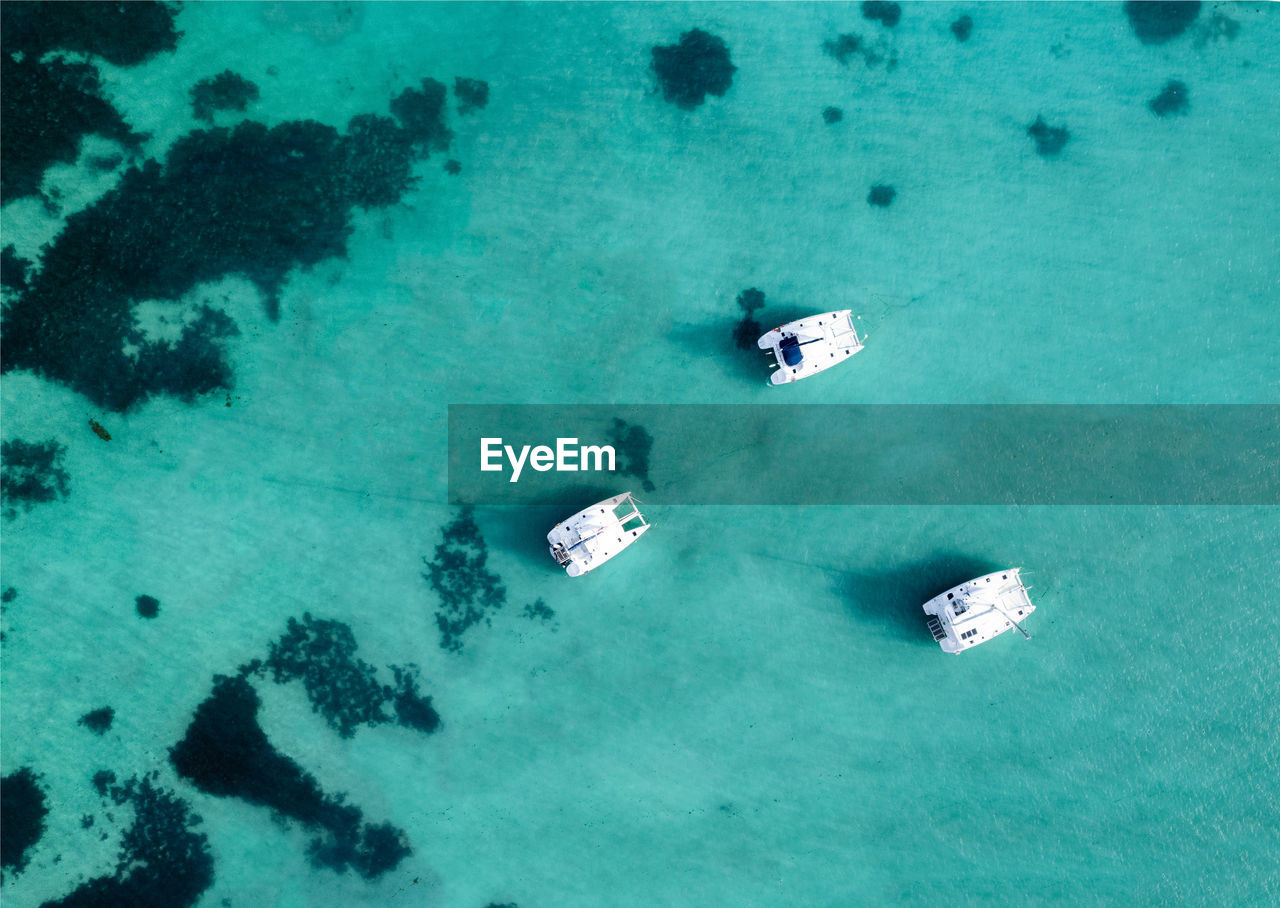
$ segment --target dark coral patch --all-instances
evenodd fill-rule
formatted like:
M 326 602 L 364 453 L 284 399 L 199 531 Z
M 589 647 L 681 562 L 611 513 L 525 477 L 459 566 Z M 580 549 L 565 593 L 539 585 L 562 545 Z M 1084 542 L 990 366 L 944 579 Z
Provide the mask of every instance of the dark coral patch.
M 116 65 L 125 66 L 136 65 L 159 53 L 175 50 L 180 34 L 174 26 L 177 6 L 146 0 L 133 0 L 127 3 L 54 2 L 5 2 L 0 5 L 0 33 L 5 53 L 21 52 L 34 60 L 51 50 L 65 50 L 97 55 Z
M 28 284 L 28 275 L 31 268 L 31 263 L 17 254 L 16 248 L 10 243 L 0 251 L 0 285 L 9 290 L 20 292 L 24 291 Z
M 15 600 L 18 594 L 18 590 L 14 586 L 11 586 L 4 588 L 3 593 L 0 593 L 0 602 L 9 603 Z
M 330 726 L 344 738 L 352 737 L 358 727 L 395 722 L 428 734 L 437 730 L 440 720 L 431 705 L 431 699 L 418 692 L 416 666 L 390 666 L 396 682 L 394 688 L 378 681 L 376 668 L 355 656 L 358 646 L 349 626 L 334 620 L 316 619 L 306 612 L 301 621 L 290 618 L 285 635 L 270 645 L 267 659 L 262 662 L 254 661 L 243 667 L 241 674 L 268 673 L 276 683 L 302 682 L 315 712 L 324 717 Z
M 219 390 L 229 390 L 233 385 L 232 371 L 224 352 L 225 341 L 241 332 L 229 316 L 204 304 L 199 309 L 195 318 L 185 325 L 177 341 L 160 340 L 141 343 L 136 355 L 134 376 L 136 383 L 150 394 L 165 394 L 189 403 L 198 397 Z
M 451 175 L 456 175 L 461 173 L 462 167 L 461 163 L 453 159 L 449 159 L 443 165 L 445 172 Z
M 107 770 L 97 770 L 91 780 L 94 787 L 100 796 L 106 797 L 110 788 L 116 782 L 116 776 L 114 772 Z
M 822 115 L 824 122 L 829 125 L 840 122 L 843 118 L 843 112 L 839 107 L 829 106 L 823 110 Z
M 155 787 L 148 777 L 109 790 L 116 804 L 132 806 L 134 820 L 123 835 L 115 873 L 86 881 L 64 898 L 45 904 L 59 908 L 101 906 L 193 906 L 214 881 L 214 864 L 206 836 L 195 830 L 202 820 L 191 813 L 189 805 L 169 791 Z
M 397 720 L 400 725 L 428 734 L 438 731 L 440 724 L 439 713 L 432 707 L 432 697 L 421 695 L 418 689 L 416 669 L 412 666 L 390 666 L 396 682 L 392 700 Z
M 1216 44 L 1219 40 L 1233 41 L 1239 32 L 1240 27 L 1238 22 L 1222 13 L 1215 11 L 1208 22 L 1198 27 L 1193 44 L 1197 49 L 1201 49 L 1211 42 Z
M 251 121 L 234 128 L 197 131 L 178 140 L 170 150 L 164 169 L 152 162 L 127 174 L 118 193 L 110 198 L 112 223 L 155 225 L 157 219 L 130 209 L 145 191 L 151 204 L 166 212 L 165 224 L 174 234 L 197 229 L 205 246 L 204 255 L 197 255 L 188 242 L 162 242 L 160 249 L 139 263 L 145 269 L 130 282 L 129 291 L 144 298 L 175 299 L 197 282 L 216 279 L 231 271 L 243 271 L 271 300 L 276 298 L 289 270 L 343 254 L 351 226 L 341 203 L 355 201 L 339 168 L 347 164 L 344 138 L 331 127 L 310 121 L 284 123 L 272 128 Z M 179 268 L 195 268 L 197 273 L 185 278 L 177 273 Z M 200 213 L 186 213 L 190 205 L 206 209 Z M 281 212 L 287 206 L 298 206 L 292 213 Z
M 672 46 L 653 46 L 651 67 L 656 75 L 665 100 L 685 110 L 692 110 L 701 105 L 708 94 L 721 97 L 730 89 L 737 68 L 732 64 L 728 47 L 722 39 L 700 29 L 695 28 L 682 34 L 678 43 Z
M 355 834 L 363 816 L 357 808 L 340 805 L 339 799 L 327 799 L 337 805 L 334 810 L 334 822 L 329 835 L 314 837 L 307 848 L 312 865 L 341 872 L 349 865 L 365 879 L 375 879 L 398 866 L 413 850 L 408 846 L 406 833 L 389 823 L 366 824 Z
M 64 446 L 53 440 L 37 443 L 14 439 L 0 444 L 0 496 L 6 517 L 15 516 L 18 505 L 28 511 L 37 504 L 49 502 L 65 496 L 69 493 L 69 475 L 62 465 L 66 450 Z
M 542 621 L 544 624 L 554 619 L 555 615 L 554 610 L 549 607 L 540 596 L 532 603 L 525 605 L 522 613 L 525 618 Z
M 1169 80 L 1159 94 L 1147 102 L 1149 109 L 1158 116 L 1163 118 L 1173 115 L 1185 114 L 1190 105 L 1188 88 L 1183 82 L 1176 80 Z
M 314 709 L 344 738 L 351 738 L 359 725 L 374 725 L 387 721 L 382 706 L 393 697 L 390 688 L 377 682 L 375 667 L 356 657 L 357 643 L 349 626 L 335 620 L 315 619 L 307 612 L 301 622 L 290 617 L 286 633 L 270 646 L 264 665 L 276 683 L 301 680 Z
M 231 110 L 243 112 L 249 104 L 258 101 L 259 91 L 257 85 L 228 69 L 216 76 L 198 81 L 190 92 L 195 118 L 211 123 L 214 110 Z
M 158 599 L 149 595 L 144 594 L 136 597 L 135 604 L 138 615 L 143 618 L 150 619 L 155 619 L 158 615 L 160 603 Z
M 876 184 L 870 190 L 867 199 L 868 204 L 877 207 L 887 207 L 892 204 L 896 196 L 896 190 L 892 186 L 881 184 Z
M 951 23 L 950 30 L 958 42 L 965 43 L 971 35 L 973 27 L 973 19 L 968 15 L 962 15 Z
M 608 434 L 608 440 L 618 454 L 617 471 L 618 475 L 631 475 L 637 477 L 646 491 L 652 491 L 655 487 L 649 478 L 650 470 L 649 459 L 654 439 L 642 426 L 632 425 L 619 418 L 614 418 Z
M 1134 34 L 1143 43 L 1152 45 L 1165 43 L 1182 34 L 1199 15 L 1200 0 L 1167 2 L 1160 0 L 1127 0 L 1123 6 Z
M 270 129 L 256 122 L 192 133 L 173 143 L 163 167 L 153 160 L 125 172 L 117 186 L 91 206 L 70 216 L 61 234 L 45 250 L 40 268 L 26 293 L 10 304 L 4 321 L 5 369 L 24 368 L 65 383 L 105 409 L 124 410 L 160 393 L 188 399 L 211 390 L 230 390 L 231 376 L 222 345 L 236 330 L 229 317 L 205 306 L 176 343 L 149 341 L 135 329 L 132 307 L 136 300 L 176 300 L 196 285 L 236 273 L 247 277 L 261 289 L 269 316 L 277 317 L 282 284 L 293 269 L 345 254 L 353 205 L 387 205 L 410 186 L 411 140 L 387 118 L 354 118 L 350 137 L 313 121 L 286 122 Z
M 19 198 L 38 194 L 45 171 L 54 164 L 75 162 L 83 137 L 92 133 L 118 142 L 133 153 L 139 149 L 146 136 L 134 132 L 103 95 L 97 70 L 93 66 L 57 58 L 42 62 L 34 56 L 16 57 L 6 52 L 0 60 L 0 79 L 5 89 L 0 95 L 0 119 L 4 124 L 4 142 L 0 144 L 0 200 L 4 205 Z
M 315 778 L 291 759 L 275 750 L 258 723 L 259 696 L 244 677 L 216 676 L 212 694 L 198 706 L 183 739 L 170 751 L 170 759 L 178 774 L 209 795 L 238 798 L 299 822 L 314 834 L 307 848 L 313 865 L 343 872 L 349 867 L 370 880 L 395 867 L 411 853 L 403 832 L 388 824 L 364 825 L 362 812 L 339 796 L 326 796 Z
M 506 591 L 500 577 L 487 569 L 487 545 L 480 533 L 470 508 L 464 508 L 456 519 L 442 530 L 443 542 L 437 545 L 433 560 L 422 559 L 428 568 L 423 574 L 440 599 L 441 609 L 436 612 L 437 625 L 441 635 L 440 646 L 447 651 L 460 652 L 462 648 L 461 636 L 469 628 L 482 621 L 489 623 L 489 612 L 499 610 L 506 602 Z
M 348 178 L 337 177 L 343 184 L 343 193 L 355 205 L 365 208 L 383 207 L 394 204 L 416 181 L 411 172 L 415 153 L 413 138 L 390 117 L 363 113 L 349 120 L 343 151 L 343 162 L 333 162 L 348 169 Z M 359 173 L 359 178 L 352 180 L 349 175 Z
M 824 41 L 823 48 L 826 53 L 843 65 L 847 65 L 853 55 L 862 53 L 863 43 L 861 36 L 849 33 L 839 35 L 835 38 Z
M 446 89 L 444 83 L 428 78 L 421 81 L 421 89 L 407 89 L 391 101 L 390 110 L 408 133 L 416 147 L 428 151 L 442 151 L 447 149 L 453 137 L 453 132 L 446 127 L 444 120 Z
M 80 718 L 79 723 L 100 736 L 110 729 L 114 719 L 114 709 L 110 707 L 102 707 L 85 714 Z
M 892 28 L 899 23 L 901 15 L 901 6 L 895 2 L 884 2 L 884 0 L 865 0 L 861 5 L 861 13 L 865 19 L 879 22 L 886 27 Z
M 1036 121 L 1027 128 L 1027 133 L 1035 142 L 1037 154 L 1043 157 L 1050 157 L 1058 155 L 1064 148 L 1070 137 L 1069 131 L 1064 127 L 1050 127 L 1045 121 L 1042 116 L 1038 116 Z
M 896 53 L 882 39 L 873 45 L 867 42 L 857 33 L 845 33 L 823 42 L 823 51 L 844 66 L 848 66 L 850 60 L 857 56 L 862 58 L 866 67 L 870 69 L 884 62 L 887 70 L 892 70 L 897 64 Z
M 45 818 L 48 813 L 45 795 L 38 783 L 40 777 L 28 767 L 23 767 L 0 779 L 0 830 L 4 831 L 0 839 L 0 868 L 13 873 L 20 873 L 26 866 L 31 848 L 38 842 L 45 829 Z
M 489 86 L 486 82 L 476 79 L 457 77 L 454 84 L 454 94 L 458 101 L 458 112 L 463 115 L 469 114 L 486 106 L 489 98 Z

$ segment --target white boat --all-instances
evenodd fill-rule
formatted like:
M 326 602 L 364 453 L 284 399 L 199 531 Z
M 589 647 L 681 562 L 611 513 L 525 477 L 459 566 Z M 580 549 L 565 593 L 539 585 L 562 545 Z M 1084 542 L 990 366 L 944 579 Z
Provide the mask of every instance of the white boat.
M 775 385 L 797 381 L 811 376 L 843 361 L 863 348 L 853 323 L 851 310 L 837 310 L 790 322 L 768 332 L 758 339 L 758 348 L 773 351 L 776 362 L 770 366 L 775 369 L 770 380 Z
M 560 566 L 565 568 L 569 576 L 574 577 L 587 573 L 615 556 L 638 539 L 649 527 L 630 491 L 590 506 L 556 525 L 547 537 L 552 555 Z
M 1020 568 L 995 572 L 973 579 L 935 597 L 924 604 L 923 609 L 928 616 L 929 629 L 944 652 L 956 654 L 987 641 L 1015 627 L 1028 640 L 1029 636 L 1019 622 L 1035 609 L 1020 578 Z

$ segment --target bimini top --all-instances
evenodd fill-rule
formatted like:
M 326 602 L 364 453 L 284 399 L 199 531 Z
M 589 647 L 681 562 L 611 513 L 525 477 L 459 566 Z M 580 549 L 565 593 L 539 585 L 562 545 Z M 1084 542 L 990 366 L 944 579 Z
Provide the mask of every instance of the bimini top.
M 955 654 L 987 641 L 1015 627 L 1028 640 L 1030 637 L 1019 623 L 1035 609 L 1020 578 L 1020 568 L 994 572 L 971 580 L 933 598 L 923 605 L 933 637 L 945 652 Z
M 784 364 L 787 366 L 795 366 L 800 364 L 803 359 L 803 353 L 801 349 L 799 340 L 794 336 L 785 336 L 778 345 L 783 357 Z
M 790 322 L 761 336 L 758 341 L 758 348 L 772 351 L 775 359 L 771 381 L 774 385 L 797 381 L 815 374 L 843 361 L 863 348 L 852 322 L 851 310 L 838 310 Z
M 650 528 L 629 491 L 591 506 L 556 525 L 547 537 L 552 555 L 572 578 L 590 571 L 619 553 Z

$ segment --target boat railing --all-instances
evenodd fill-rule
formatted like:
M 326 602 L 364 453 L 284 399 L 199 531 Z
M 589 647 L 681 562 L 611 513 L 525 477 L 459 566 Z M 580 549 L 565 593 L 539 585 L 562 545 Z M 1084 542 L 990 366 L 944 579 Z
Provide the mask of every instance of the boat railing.
M 638 518 L 641 526 L 648 526 L 647 522 L 638 508 L 633 506 L 632 510 L 628 513 L 617 518 L 618 525 L 626 529 L 626 525 L 633 520 Z

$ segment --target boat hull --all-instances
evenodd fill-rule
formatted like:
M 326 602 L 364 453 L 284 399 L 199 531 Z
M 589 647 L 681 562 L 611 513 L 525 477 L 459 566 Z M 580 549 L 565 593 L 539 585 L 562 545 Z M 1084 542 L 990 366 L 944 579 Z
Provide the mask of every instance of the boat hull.
M 619 554 L 640 538 L 650 527 L 640 512 L 630 492 L 626 492 L 588 507 L 557 524 L 546 536 L 552 556 L 570 577 L 576 577 L 588 573 Z M 629 503 L 632 508 L 619 516 L 617 509 Z
M 775 362 L 770 381 L 775 385 L 790 383 L 818 374 L 845 360 L 864 348 L 853 324 L 852 310 L 836 310 L 793 321 L 767 332 L 758 339 L 758 347 L 773 353 Z
M 922 606 L 935 640 L 945 652 L 957 654 L 1020 626 L 1016 624 L 1035 610 L 1020 576 L 1020 567 L 992 572 L 961 584 L 932 598 Z

